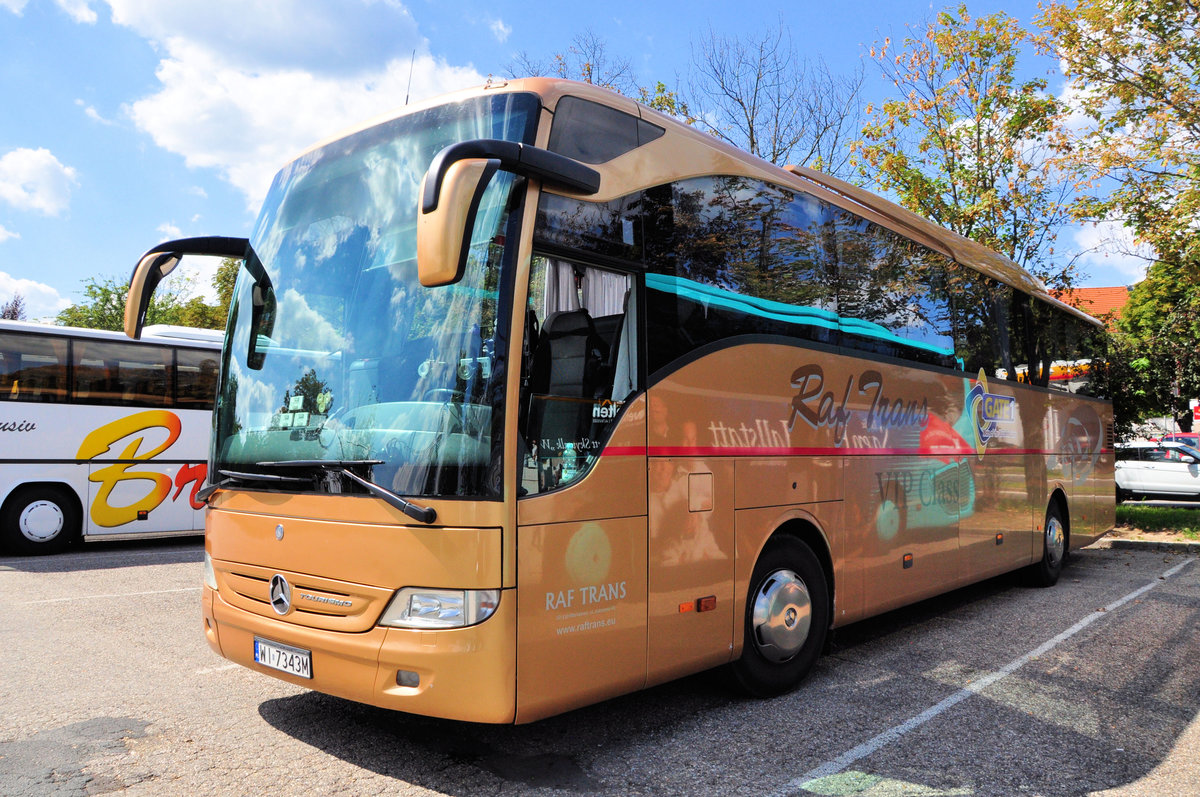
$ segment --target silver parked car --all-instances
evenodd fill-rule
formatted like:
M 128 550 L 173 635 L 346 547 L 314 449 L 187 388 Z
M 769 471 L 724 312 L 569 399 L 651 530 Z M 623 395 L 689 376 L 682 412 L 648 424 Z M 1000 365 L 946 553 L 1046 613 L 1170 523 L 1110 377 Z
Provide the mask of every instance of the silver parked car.
M 1200 450 L 1178 441 L 1161 441 L 1118 445 L 1116 451 L 1115 473 L 1117 500 L 1121 501 L 1133 497 L 1152 497 L 1200 499 Z

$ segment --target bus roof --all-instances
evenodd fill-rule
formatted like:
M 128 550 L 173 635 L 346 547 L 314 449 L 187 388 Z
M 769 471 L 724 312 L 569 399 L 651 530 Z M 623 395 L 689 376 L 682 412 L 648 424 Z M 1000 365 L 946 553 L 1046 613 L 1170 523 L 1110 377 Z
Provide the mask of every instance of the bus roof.
M 364 123 L 311 147 L 309 152 L 345 136 L 409 113 L 491 92 L 530 92 L 538 96 L 547 112 L 554 113 L 560 98 L 571 96 L 597 102 L 641 118 L 672 132 L 604 163 L 588 165 L 601 173 L 601 187 L 599 193 L 581 198 L 594 201 L 607 201 L 639 189 L 705 175 L 734 175 L 752 177 L 801 190 L 863 216 L 938 251 L 983 274 L 1040 299 L 1096 326 L 1104 325 L 1085 312 L 1054 297 L 1040 280 L 1009 258 L 856 185 L 804 166 L 779 166 L 763 160 L 665 114 L 612 91 L 590 84 L 554 78 L 528 78 L 513 80 L 491 80 L 486 85 L 436 97 Z M 542 125 L 536 145 L 546 147 L 549 125 Z M 549 190 L 571 196 L 570 191 Z
M 153 325 L 145 328 L 142 340 L 150 344 L 190 346 L 202 348 L 220 348 L 224 338 L 224 332 L 217 330 L 198 329 L 167 325 Z M 13 331 L 33 334 L 132 342 L 123 332 L 64 326 L 24 321 L 0 320 L 0 331 Z

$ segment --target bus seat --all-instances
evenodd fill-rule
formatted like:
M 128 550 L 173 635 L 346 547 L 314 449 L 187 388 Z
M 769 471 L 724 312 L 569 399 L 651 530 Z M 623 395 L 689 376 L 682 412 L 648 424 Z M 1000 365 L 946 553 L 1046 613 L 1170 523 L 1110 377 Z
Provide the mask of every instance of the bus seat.
M 597 334 L 592 319 L 585 309 L 552 313 L 542 327 L 531 376 L 532 393 L 553 398 L 537 401 L 531 410 L 534 414 L 532 428 L 537 430 L 535 443 L 543 457 L 557 456 L 567 442 L 574 442 L 577 448 L 590 431 L 592 408 L 590 402 L 577 399 L 592 399 L 600 387 L 599 378 L 606 355 L 606 346 Z M 575 400 L 558 401 L 554 398 Z
M 597 333 L 592 319 L 585 309 L 552 313 L 543 324 L 534 362 L 532 380 L 536 392 L 568 397 L 594 397 L 598 369 L 604 361 L 606 346 Z

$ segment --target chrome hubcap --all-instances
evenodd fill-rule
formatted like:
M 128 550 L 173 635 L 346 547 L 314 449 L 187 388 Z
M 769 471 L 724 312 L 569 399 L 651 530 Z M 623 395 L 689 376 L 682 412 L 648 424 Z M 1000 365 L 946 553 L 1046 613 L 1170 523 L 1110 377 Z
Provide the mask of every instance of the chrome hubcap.
M 1047 563 L 1052 569 L 1057 568 L 1063 559 L 1065 544 L 1065 534 L 1063 526 L 1057 517 L 1051 517 L 1046 524 L 1045 533 L 1045 544 Z
M 793 571 L 784 569 L 776 571 L 765 578 L 755 595 L 751 615 L 753 637 L 759 650 L 766 659 L 776 663 L 787 661 L 799 653 L 808 637 L 812 619 L 812 608 L 809 593 L 803 580 Z
M 63 530 L 65 517 L 62 510 L 54 501 L 40 500 L 27 505 L 20 514 L 18 521 L 18 526 L 22 535 L 33 542 L 46 542 L 57 536 Z

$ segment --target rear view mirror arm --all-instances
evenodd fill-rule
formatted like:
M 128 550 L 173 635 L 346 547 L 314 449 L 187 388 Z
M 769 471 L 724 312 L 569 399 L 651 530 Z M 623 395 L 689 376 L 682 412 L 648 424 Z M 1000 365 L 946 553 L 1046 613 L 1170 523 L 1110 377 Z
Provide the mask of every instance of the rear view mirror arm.
M 421 213 L 429 213 L 436 210 L 443 180 L 451 165 L 459 161 L 469 159 L 498 160 L 500 168 L 523 176 L 535 178 L 578 193 L 594 194 L 599 190 L 600 182 L 599 172 L 570 158 L 536 147 L 508 141 L 489 139 L 478 139 L 450 145 L 438 152 L 431 161 L 423 187 Z

